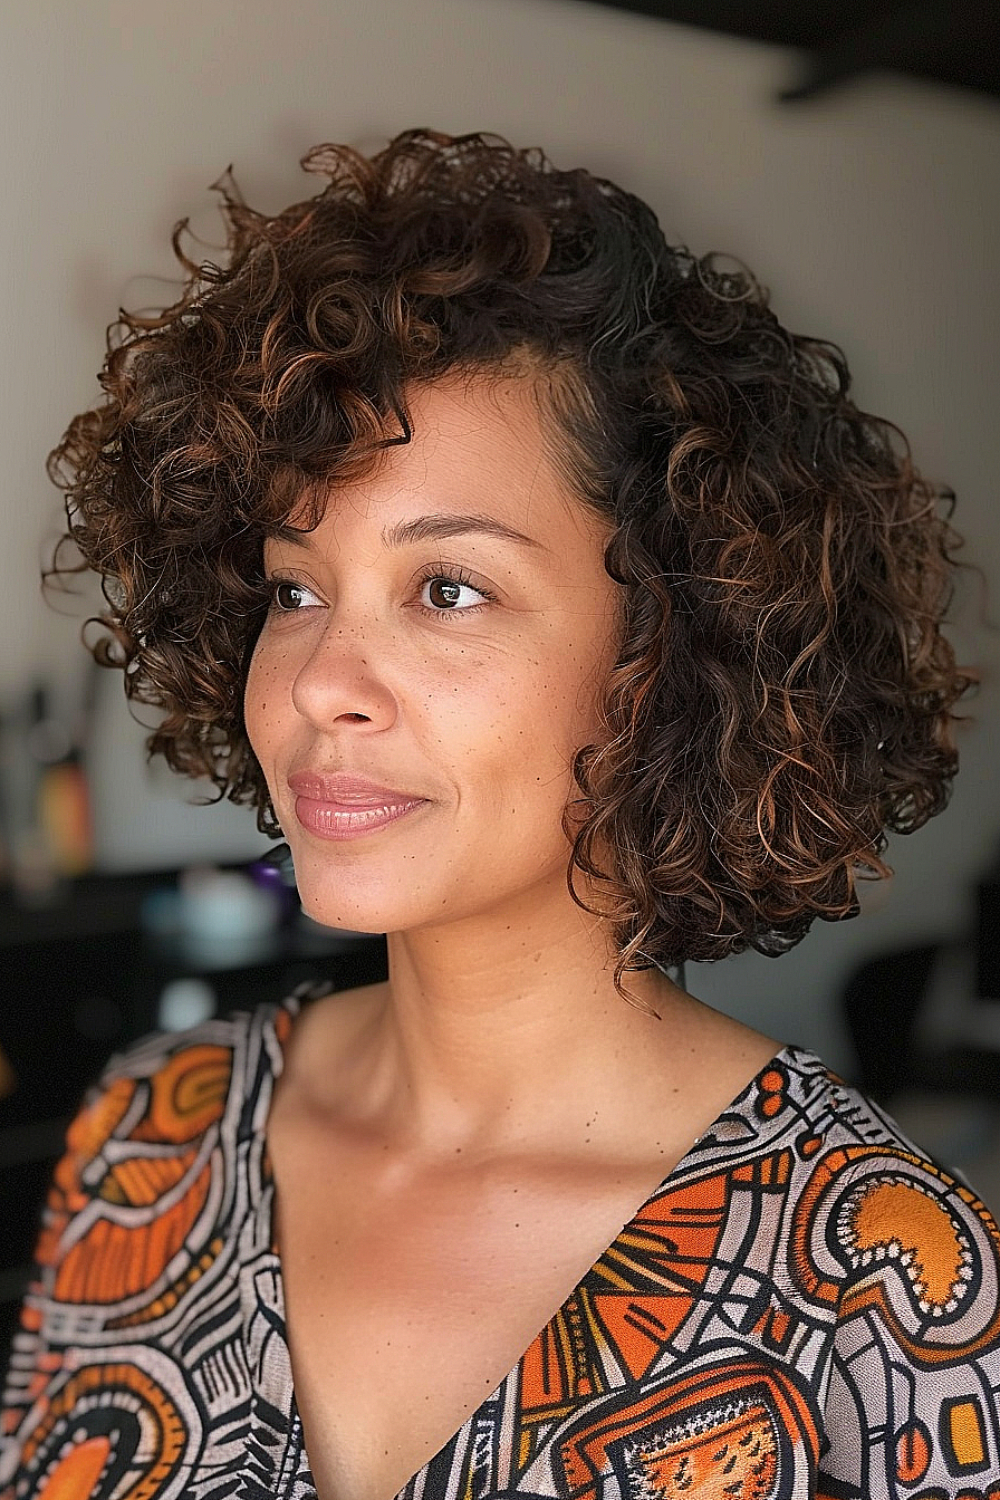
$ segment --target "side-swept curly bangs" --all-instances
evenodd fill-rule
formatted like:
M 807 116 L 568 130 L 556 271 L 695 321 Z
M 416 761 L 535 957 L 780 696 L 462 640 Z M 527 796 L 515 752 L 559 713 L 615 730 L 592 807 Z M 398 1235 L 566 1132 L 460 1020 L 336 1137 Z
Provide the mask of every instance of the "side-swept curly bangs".
M 605 689 L 603 741 L 579 748 L 575 768 L 581 799 L 565 816 L 573 871 L 587 872 L 617 935 L 618 969 L 719 958 L 748 946 L 775 955 L 800 940 L 814 919 L 853 915 L 858 876 L 883 877 L 886 830 L 912 831 L 944 806 L 956 765 L 951 709 L 970 682 L 941 632 L 958 540 L 941 509 L 950 496 L 919 477 L 899 429 L 856 408 L 840 348 L 784 330 L 751 274 L 666 243 L 650 207 L 604 178 L 554 168 L 538 148 L 518 150 L 494 134 L 449 135 L 406 130 L 370 159 L 344 144 L 315 147 L 302 166 L 329 179 L 319 194 L 270 217 L 246 206 L 229 175 L 220 182 L 228 248 L 221 264 L 193 262 L 173 234 L 185 279 L 180 299 L 157 314 L 124 313 L 110 329 L 101 403 L 76 417 L 50 459 L 50 476 L 65 491 L 70 539 L 105 582 L 103 659 L 124 667 L 127 695 L 163 711 L 148 746 L 181 773 L 212 778 L 220 796 L 256 806 L 262 829 L 279 832 L 243 722 L 243 683 L 268 600 L 261 566 L 264 538 L 282 533 L 304 497 L 371 472 L 391 445 L 410 439 L 407 390 L 456 370 L 532 375 L 554 458 L 575 492 L 610 524 L 605 566 L 622 589 L 620 652 Z

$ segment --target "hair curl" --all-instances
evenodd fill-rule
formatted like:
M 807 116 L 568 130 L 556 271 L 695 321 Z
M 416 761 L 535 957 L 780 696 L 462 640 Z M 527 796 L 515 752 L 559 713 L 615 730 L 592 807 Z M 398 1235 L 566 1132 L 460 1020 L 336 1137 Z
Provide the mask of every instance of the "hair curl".
M 899 428 L 855 407 L 841 349 L 782 328 L 752 274 L 666 243 L 653 211 L 637 197 L 584 170 L 557 170 L 538 148 L 515 149 L 499 135 L 405 130 L 370 159 L 345 144 L 315 147 L 301 165 L 330 179 L 319 194 L 270 217 L 247 206 L 228 173 L 220 182 L 228 248 L 222 264 L 194 262 L 182 247 L 186 220 L 172 238 L 186 277 L 180 299 L 156 314 L 122 313 L 109 330 L 102 403 L 74 418 L 48 466 L 66 498 L 68 537 L 104 582 L 107 632 L 98 655 L 124 667 L 127 696 L 163 710 L 148 747 L 181 773 L 211 778 L 221 796 L 256 806 L 262 830 L 279 832 L 243 723 L 242 688 L 267 601 L 261 562 L 264 538 L 281 533 L 303 495 L 370 472 L 385 449 L 410 437 L 406 390 L 450 372 L 535 371 L 553 457 L 578 495 L 610 523 L 605 567 L 623 591 L 621 647 L 604 692 L 605 739 L 579 749 L 574 768 L 580 792 L 567 879 L 580 867 L 604 894 L 619 953 L 615 984 L 627 968 L 719 958 L 748 947 L 776 955 L 800 940 L 815 918 L 841 919 L 857 912 L 856 878 L 885 876 L 886 831 L 911 832 L 944 806 L 957 765 L 950 711 L 970 682 L 941 632 L 958 541 L 940 505 L 953 497 L 918 476 Z

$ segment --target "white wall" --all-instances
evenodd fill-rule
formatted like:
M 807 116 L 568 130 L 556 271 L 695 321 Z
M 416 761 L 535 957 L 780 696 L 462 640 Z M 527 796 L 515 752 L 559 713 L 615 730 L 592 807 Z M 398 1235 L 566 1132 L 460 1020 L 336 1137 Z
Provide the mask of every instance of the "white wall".
M 0 689 L 11 687 L 29 671 L 73 662 L 76 628 L 38 602 L 33 562 L 57 515 L 41 464 L 70 414 L 93 397 L 104 329 L 120 302 L 135 306 L 162 294 L 150 277 L 171 275 L 168 230 L 183 213 L 211 238 L 218 226 L 208 185 L 232 161 L 249 200 L 272 210 L 318 186 L 296 169 L 300 153 L 323 138 L 374 148 L 404 126 L 497 130 L 519 145 L 541 144 L 560 167 L 583 165 L 626 184 L 655 206 L 668 237 L 740 254 L 772 289 L 774 307 L 790 327 L 840 341 L 853 365 L 859 402 L 900 422 L 926 471 L 955 485 L 969 554 L 995 583 L 1000 567 L 995 487 L 1000 460 L 996 414 L 998 310 L 996 255 L 1000 200 L 1000 110 L 991 102 L 928 84 L 873 77 L 796 108 L 771 102 L 795 66 L 791 55 L 569 0 L 297 0 L 167 0 L 139 6 L 128 0 L 6 0 L 1 57 L 5 384 L 0 413 L 6 468 L 0 572 Z M 961 610 L 960 649 L 986 668 L 975 724 L 964 737 L 965 766 L 949 813 L 894 852 L 898 876 L 856 923 L 822 930 L 780 963 L 748 957 L 690 976 L 698 994 L 840 1058 L 846 1050 L 832 1019 L 837 984 L 861 953 L 959 928 L 969 917 L 972 882 L 1000 844 L 1000 786 L 993 770 L 1000 715 L 996 686 L 997 642 L 976 620 L 978 601 L 971 587 Z M 182 814 L 160 790 L 154 811 L 136 805 L 143 788 L 138 735 L 115 695 L 102 695 L 102 850 L 107 864 L 169 863 L 182 852 L 260 847 L 249 816 L 229 807 Z

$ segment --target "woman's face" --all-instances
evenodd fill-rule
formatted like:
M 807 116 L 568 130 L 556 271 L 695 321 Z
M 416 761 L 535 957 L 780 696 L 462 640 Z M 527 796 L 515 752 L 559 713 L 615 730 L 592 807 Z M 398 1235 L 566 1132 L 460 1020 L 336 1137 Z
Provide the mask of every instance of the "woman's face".
M 406 931 L 503 911 L 514 900 L 564 896 L 568 845 L 559 822 L 564 805 L 577 794 L 571 770 L 575 750 L 600 736 L 596 699 L 614 658 L 618 589 L 603 567 L 604 526 L 571 495 L 545 456 L 539 415 L 526 381 L 451 380 L 412 392 L 413 441 L 389 450 L 376 476 L 338 488 L 319 526 L 296 541 L 270 541 L 264 552 L 274 600 L 253 657 L 244 700 L 247 729 L 293 857 L 303 908 L 320 923 L 358 931 Z

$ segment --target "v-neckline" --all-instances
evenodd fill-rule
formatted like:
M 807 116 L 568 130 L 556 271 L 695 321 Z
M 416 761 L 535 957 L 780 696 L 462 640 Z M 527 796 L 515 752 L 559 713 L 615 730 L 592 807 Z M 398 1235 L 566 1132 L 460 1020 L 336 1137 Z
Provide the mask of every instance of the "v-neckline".
M 669 1172 L 648 1192 L 605 1248 L 544 1323 L 496 1386 L 409 1478 L 389 1500 L 405 1500 L 415 1484 L 447 1452 L 470 1423 L 474 1423 L 518 1373 L 534 1346 L 563 1315 L 603 1264 L 612 1259 L 625 1238 L 652 1204 L 684 1177 L 703 1144 L 731 1114 L 740 1113 L 745 1121 L 748 1115 L 740 1108 L 768 1071 L 788 1063 L 792 1053 L 803 1053 L 793 1044 L 785 1043 L 772 1054 L 688 1147 Z M 277 1240 L 275 1216 L 275 1182 L 267 1149 L 260 1154 L 262 1184 L 265 1190 L 260 1199 L 267 1215 L 267 1242 L 272 1248 L 281 1337 L 291 1366 L 281 1255 Z M 270 1078 L 271 1097 L 282 1072 L 291 1026 L 300 1011 L 299 998 L 294 994 L 281 1001 L 270 1021 L 276 1045 L 272 1054 L 276 1064 Z M 289 1420 L 299 1427 L 303 1459 L 308 1469 L 304 1430 L 293 1384 L 290 1395 Z M 276 1028 L 277 1016 L 282 1013 L 288 1017 L 290 1024 L 282 1036 Z M 262 1123 L 265 1140 L 267 1116 Z

